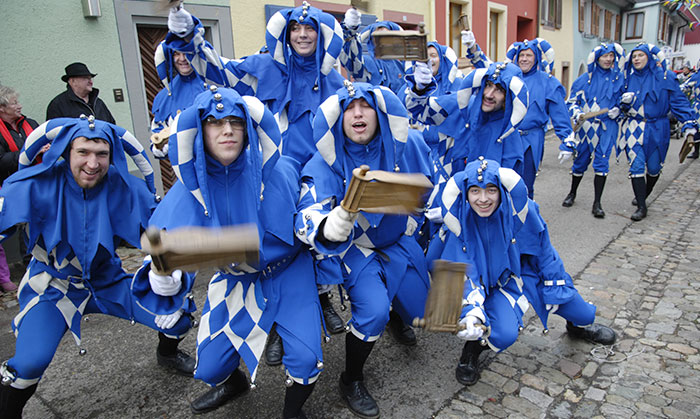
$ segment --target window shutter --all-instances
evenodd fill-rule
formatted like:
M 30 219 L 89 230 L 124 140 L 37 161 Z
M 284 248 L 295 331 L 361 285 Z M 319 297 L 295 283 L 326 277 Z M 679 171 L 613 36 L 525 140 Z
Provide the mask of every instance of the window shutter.
M 585 32 L 585 0 L 578 0 L 578 29 L 581 33 Z
M 615 40 L 618 42 L 622 41 L 621 40 L 621 30 L 622 32 L 621 21 L 622 19 L 620 14 L 617 14 L 616 17 L 616 33 Z
M 555 28 L 559 29 L 562 25 L 562 0 L 557 0 L 556 3 L 556 13 L 555 24 Z
M 605 10 L 604 29 L 604 38 L 609 39 L 611 39 L 611 34 L 612 14 L 609 10 Z

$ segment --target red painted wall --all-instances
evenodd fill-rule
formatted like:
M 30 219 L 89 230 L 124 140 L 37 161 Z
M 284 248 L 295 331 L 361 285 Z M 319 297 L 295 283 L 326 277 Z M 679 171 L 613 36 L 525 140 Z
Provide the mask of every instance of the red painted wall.
M 538 0 L 506 0 L 496 1 L 492 0 L 492 2 L 504 5 L 508 7 L 507 35 L 505 33 L 506 47 L 514 42 L 523 40 L 517 38 L 517 27 L 518 17 L 532 19 L 532 23 L 522 33 L 526 35 L 522 38 L 532 39 L 537 36 L 537 22 Z M 473 0 L 472 5 L 472 29 L 478 42 L 485 43 L 488 38 L 488 21 L 489 17 L 488 0 Z M 449 6 L 449 0 L 438 0 L 435 7 L 436 23 L 436 38 L 443 44 L 447 43 L 448 31 L 448 23 L 445 16 Z

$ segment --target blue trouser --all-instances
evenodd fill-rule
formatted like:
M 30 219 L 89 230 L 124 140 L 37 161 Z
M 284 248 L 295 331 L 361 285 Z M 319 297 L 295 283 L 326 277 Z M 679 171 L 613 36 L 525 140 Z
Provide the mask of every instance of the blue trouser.
M 609 160 L 611 151 L 613 146 L 613 142 L 603 138 L 599 139 L 594 147 L 587 141 L 582 142 L 577 149 L 577 155 L 572 166 L 572 173 L 578 175 L 582 175 L 586 171 L 592 160 L 594 173 L 600 175 L 606 175 L 609 171 Z
M 554 313 L 571 322 L 576 326 L 583 327 L 593 324 L 595 318 L 596 306 L 585 301 L 580 294 L 576 294 L 574 298 L 566 303 L 560 304 Z
M 491 328 L 491 332 L 488 341 L 492 348 L 497 351 L 504 350 L 513 344 L 517 339 L 521 320 L 516 313 L 507 297 L 495 287 L 486 297 L 483 304 L 485 315 L 488 317 Z
M 15 354 L 8 362 L 8 366 L 14 370 L 18 379 L 12 386 L 18 388 L 25 388 L 39 381 L 44 372 L 49 365 L 63 336 L 68 329 L 66 322 L 53 301 L 42 301 L 30 309 L 21 320 L 16 332 L 17 336 Z M 141 308 L 131 297 L 131 313 L 124 311 L 123 307 L 103 298 L 99 302 L 106 310 L 104 312 L 98 308 L 94 298 L 90 298 L 84 310 L 85 314 L 99 313 L 110 315 L 124 319 L 131 320 L 132 313 L 134 322 L 142 324 L 175 338 L 179 338 L 185 335 L 191 326 L 190 316 L 183 315 L 173 328 L 165 330 L 158 328 L 155 324 L 155 316 Z M 127 281 L 122 281 L 121 291 L 130 294 Z
M 352 332 L 360 339 L 367 341 L 374 341 L 381 335 L 389 319 L 389 311 L 391 307 L 401 317 L 404 322 L 410 322 L 413 318 L 423 316 L 426 295 L 425 283 L 415 267 L 409 264 L 403 276 L 401 284 L 397 290 L 396 295 L 389 295 L 386 284 L 385 271 L 381 257 L 376 256 L 366 265 L 353 284 L 344 284 L 351 303 L 352 317 L 350 321 Z
M 661 157 L 659 149 L 657 148 L 652 149 L 651 155 L 647 156 L 643 146 L 639 144 L 635 144 L 632 149 L 636 154 L 630 165 L 629 173 L 634 177 L 644 175 L 645 172 L 651 176 L 656 176 L 660 174 L 662 167 Z
M 535 157 L 533 153 L 533 149 L 531 147 L 527 147 L 524 154 L 523 168 L 522 173 L 522 178 L 526 185 L 528 190 L 528 196 L 530 199 L 534 199 L 534 185 L 537 173 L 537 166 L 535 162 Z

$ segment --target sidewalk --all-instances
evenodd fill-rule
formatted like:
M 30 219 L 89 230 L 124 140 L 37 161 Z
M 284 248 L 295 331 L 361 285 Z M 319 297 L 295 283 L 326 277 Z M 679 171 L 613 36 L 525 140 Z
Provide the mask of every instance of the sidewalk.
M 435 418 L 457 418 L 474 415 L 542 417 L 650 417 L 695 418 L 700 410 L 700 230 L 700 164 L 694 161 L 649 207 L 649 217 L 641 222 L 631 224 L 594 259 L 574 281 L 581 294 L 598 304 L 598 322 L 614 327 L 618 334 L 618 343 L 609 349 L 567 339 L 563 319 L 556 316 L 550 321 L 550 332 L 543 338 L 540 320 L 531 315 L 526 329 L 515 344 L 502 354 L 487 357 L 480 382 L 459 392 L 452 401 L 436 413 Z

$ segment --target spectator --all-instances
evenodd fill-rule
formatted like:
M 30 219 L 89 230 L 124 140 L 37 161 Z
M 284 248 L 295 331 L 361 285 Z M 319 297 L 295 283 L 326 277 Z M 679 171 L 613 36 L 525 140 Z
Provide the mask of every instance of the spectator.
M 92 115 L 97 119 L 106 121 L 114 124 L 115 120 L 104 102 L 98 98 L 99 90 L 93 87 L 93 79 L 97 74 L 92 74 L 84 63 L 76 62 L 65 67 L 65 74 L 61 78 L 67 85 L 66 91 L 56 96 L 48 105 L 46 115 L 46 120 L 62 117 L 70 117 L 75 118 L 80 117 L 81 114 Z

